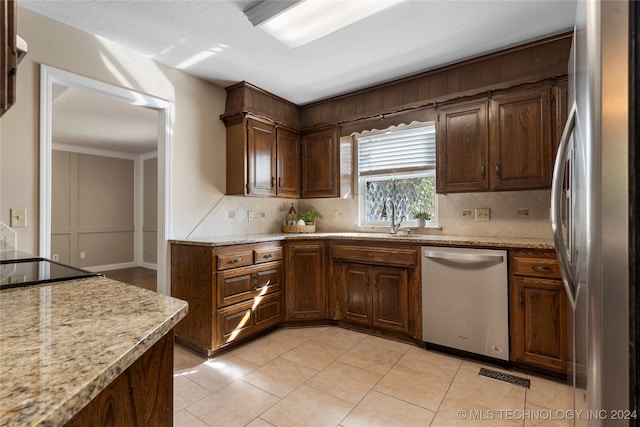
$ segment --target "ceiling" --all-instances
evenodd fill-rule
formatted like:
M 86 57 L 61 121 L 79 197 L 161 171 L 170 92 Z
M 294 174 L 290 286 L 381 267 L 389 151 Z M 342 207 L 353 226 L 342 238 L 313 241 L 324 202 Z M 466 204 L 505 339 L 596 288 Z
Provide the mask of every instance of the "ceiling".
M 573 27 L 576 0 L 498 0 L 408 0 L 309 44 L 292 49 L 252 25 L 243 12 L 255 4 L 256 0 L 160 1 L 126 1 L 76 0 L 49 1 L 19 0 L 18 5 L 86 32 L 98 35 L 139 52 L 155 60 L 223 87 L 244 80 L 300 105 L 359 89 L 569 30 Z M 326 0 L 337 2 L 358 0 Z

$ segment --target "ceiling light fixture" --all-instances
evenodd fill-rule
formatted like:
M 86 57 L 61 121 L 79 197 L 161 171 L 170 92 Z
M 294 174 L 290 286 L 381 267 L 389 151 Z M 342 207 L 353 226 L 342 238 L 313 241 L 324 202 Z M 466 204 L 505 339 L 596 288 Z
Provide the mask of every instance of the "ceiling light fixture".
M 299 0 L 295 1 L 279 0 L 264 0 L 245 12 L 251 23 L 265 31 L 290 47 L 295 48 L 310 43 L 362 19 L 395 5 L 404 0 Z

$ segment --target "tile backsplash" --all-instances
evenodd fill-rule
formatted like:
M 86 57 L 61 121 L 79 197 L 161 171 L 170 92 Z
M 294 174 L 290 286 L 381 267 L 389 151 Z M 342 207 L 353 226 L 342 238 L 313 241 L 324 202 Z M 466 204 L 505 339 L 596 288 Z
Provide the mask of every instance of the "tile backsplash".
M 534 191 L 493 192 L 438 195 L 439 225 L 438 229 L 428 228 L 413 231 L 428 234 L 456 235 L 482 237 L 552 238 L 549 216 L 550 202 L 550 190 Z M 229 196 L 223 196 L 188 237 L 192 238 L 231 235 L 247 235 L 280 232 L 285 216 L 292 204 L 299 213 L 313 208 L 323 214 L 324 218 L 318 221 L 318 231 L 332 232 L 341 231 L 376 231 L 372 227 L 358 227 L 358 200 L 353 198 L 333 199 L 308 199 L 298 200 Z M 490 208 L 490 222 L 476 222 L 473 214 L 475 208 Z M 471 210 L 471 216 L 463 216 L 463 210 Z M 253 212 L 253 220 L 249 221 L 249 212 Z M 338 218 L 334 219 L 334 211 L 338 213 Z

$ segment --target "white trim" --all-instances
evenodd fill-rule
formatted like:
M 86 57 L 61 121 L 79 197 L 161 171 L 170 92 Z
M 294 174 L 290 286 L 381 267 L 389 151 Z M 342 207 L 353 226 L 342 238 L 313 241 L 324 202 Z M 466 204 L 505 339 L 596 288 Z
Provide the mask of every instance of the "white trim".
M 90 91 L 106 97 L 133 105 L 143 106 L 158 110 L 158 255 L 158 292 L 169 294 L 169 241 L 172 232 L 171 221 L 171 203 L 172 199 L 171 178 L 172 130 L 174 118 L 174 107 L 171 102 L 65 71 L 45 65 L 41 65 L 40 86 L 40 150 L 39 247 L 38 252 L 41 257 L 49 258 L 51 251 L 51 174 L 52 126 L 52 84 L 56 84 Z
M 144 185 L 144 170 L 143 161 L 137 156 L 134 160 L 134 240 L 133 251 L 134 259 L 134 263 L 139 266 L 142 261 L 143 251 L 143 225 Z
M 79 146 L 71 144 L 59 143 L 52 143 L 51 149 L 55 150 L 83 154 L 99 156 L 106 157 L 126 159 L 131 160 L 135 160 L 141 157 L 140 155 L 118 151 L 115 151 L 97 148 Z
M 158 265 L 156 264 L 146 262 L 142 262 L 140 265 L 141 267 L 153 270 L 158 270 Z
M 125 263 L 122 263 L 106 265 L 86 267 L 82 267 L 82 269 L 87 270 L 93 272 L 101 272 L 115 270 L 130 268 L 136 267 L 140 266 L 133 262 L 129 262 Z

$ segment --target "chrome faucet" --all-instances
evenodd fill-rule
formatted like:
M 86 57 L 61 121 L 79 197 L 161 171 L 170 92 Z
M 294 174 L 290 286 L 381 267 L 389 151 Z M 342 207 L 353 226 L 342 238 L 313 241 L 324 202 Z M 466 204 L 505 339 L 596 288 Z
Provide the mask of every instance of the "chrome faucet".
M 405 218 L 404 215 L 399 218 L 399 221 L 396 225 L 395 208 L 395 204 L 391 198 L 387 198 L 383 204 L 383 209 L 381 214 L 382 218 L 387 218 L 387 205 L 389 201 L 391 204 L 391 215 L 390 234 L 396 234 L 402 222 Z

